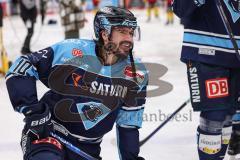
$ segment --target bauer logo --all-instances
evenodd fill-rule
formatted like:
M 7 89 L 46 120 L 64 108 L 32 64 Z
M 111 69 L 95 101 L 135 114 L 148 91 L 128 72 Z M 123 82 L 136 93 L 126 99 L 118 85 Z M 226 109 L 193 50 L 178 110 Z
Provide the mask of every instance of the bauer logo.
M 122 25 L 127 26 L 137 26 L 137 22 L 136 21 L 132 21 L 126 20 L 122 23 Z
M 81 50 L 74 48 L 72 51 L 72 55 L 76 57 L 83 57 L 83 52 Z
M 225 97 L 229 95 L 228 83 L 228 79 L 226 78 L 218 78 L 216 79 L 212 79 L 208 80 L 205 82 L 207 95 L 208 98 L 216 98 Z
M 51 113 L 50 112 L 47 116 L 39 120 L 33 121 L 31 122 L 31 126 L 36 126 L 41 125 L 49 121 L 51 117 Z
M 112 11 L 112 9 L 108 7 L 104 7 L 100 9 L 100 11 L 108 14 L 113 14 Z

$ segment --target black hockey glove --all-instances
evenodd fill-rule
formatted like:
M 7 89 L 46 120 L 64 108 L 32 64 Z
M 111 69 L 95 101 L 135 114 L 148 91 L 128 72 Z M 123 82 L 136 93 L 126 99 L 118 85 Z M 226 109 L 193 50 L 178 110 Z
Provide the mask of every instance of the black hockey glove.
M 51 114 L 49 108 L 46 104 L 42 103 L 40 103 L 27 107 L 22 111 L 25 116 L 24 122 L 25 120 L 25 126 L 23 130 L 23 135 L 26 135 L 31 138 L 31 141 L 48 137 L 50 134 L 51 129 L 52 131 Z
M 142 157 L 138 157 L 137 160 L 146 160 Z
M 21 145 L 24 157 L 24 160 L 28 160 L 33 158 L 29 158 L 42 150 L 46 150 L 55 152 L 56 154 L 60 154 L 59 149 L 61 150 L 61 144 L 55 139 L 50 136 L 50 132 L 52 131 L 53 127 L 52 123 L 51 122 L 51 114 L 49 108 L 46 104 L 42 103 L 37 104 L 26 107 L 23 110 L 22 108 L 22 112 L 25 116 L 25 120 L 24 118 L 25 123 L 24 130 L 23 128 L 22 134 Z

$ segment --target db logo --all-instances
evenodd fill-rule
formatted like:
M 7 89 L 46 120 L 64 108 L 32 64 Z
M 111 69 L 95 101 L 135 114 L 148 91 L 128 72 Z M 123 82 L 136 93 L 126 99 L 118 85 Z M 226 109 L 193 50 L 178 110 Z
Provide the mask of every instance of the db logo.
M 72 51 L 72 55 L 78 57 L 82 57 L 83 56 L 83 52 L 81 50 L 74 48 Z
M 214 79 L 208 80 L 205 82 L 207 95 L 208 98 L 214 98 L 225 97 L 229 95 L 228 82 L 227 78 L 217 78 L 219 79 Z

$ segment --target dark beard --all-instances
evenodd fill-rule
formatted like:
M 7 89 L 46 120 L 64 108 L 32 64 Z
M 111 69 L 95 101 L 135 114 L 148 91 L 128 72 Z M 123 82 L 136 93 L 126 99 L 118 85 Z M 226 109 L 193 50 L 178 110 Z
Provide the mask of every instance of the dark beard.
M 117 45 L 116 44 L 110 41 L 111 42 L 109 42 L 103 46 L 105 51 L 108 52 L 114 52 L 115 49 L 116 51 Z
M 120 42 L 118 49 L 121 50 L 123 50 L 123 52 L 122 54 L 119 50 L 120 54 L 126 55 L 125 56 L 127 57 L 132 49 L 133 49 L 133 43 L 128 41 L 124 41 Z
M 131 51 L 132 51 L 133 45 L 131 42 L 127 41 L 121 41 L 118 48 L 117 46 L 118 45 L 112 42 L 110 42 L 105 45 L 104 44 L 104 49 L 107 53 L 111 52 L 116 55 L 119 59 L 126 59 Z M 123 50 L 120 50 L 121 49 Z

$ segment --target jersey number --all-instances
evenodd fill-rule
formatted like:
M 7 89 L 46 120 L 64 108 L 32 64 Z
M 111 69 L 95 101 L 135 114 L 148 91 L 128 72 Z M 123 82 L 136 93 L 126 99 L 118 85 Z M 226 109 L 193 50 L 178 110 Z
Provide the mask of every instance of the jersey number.
M 25 75 L 27 70 L 31 67 L 31 63 L 28 61 L 24 59 L 21 59 L 17 66 L 15 67 L 14 72 L 22 75 Z

